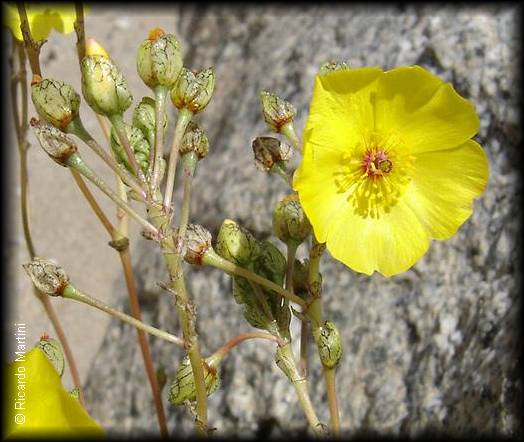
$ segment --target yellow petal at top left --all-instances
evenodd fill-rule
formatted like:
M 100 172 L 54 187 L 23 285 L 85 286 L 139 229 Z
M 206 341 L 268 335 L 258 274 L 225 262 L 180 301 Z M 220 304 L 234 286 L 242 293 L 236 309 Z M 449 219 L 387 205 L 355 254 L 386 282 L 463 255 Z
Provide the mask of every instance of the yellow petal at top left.
M 32 37 L 36 41 L 48 38 L 50 31 L 53 29 L 65 34 L 72 32 L 74 29 L 74 23 L 76 16 L 74 3 L 58 3 L 26 3 L 25 5 Z M 4 25 L 10 29 L 16 39 L 21 41 L 23 38 L 20 28 L 20 20 L 17 6 L 13 4 L 4 3 Z M 84 12 L 87 8 L 84 5 Z
M 37 438 L 46 437 L 60 438 L 85 437 L 91 437 L 100 438 L 104 436 L 103 430 L 88 414 L 77 399 L 63 388 L 60 377 L 54 367 L 39 347 L 33 349 L 8 365 L 4 373 L 4 384 L 7 389 L 7 393 L 4 397 L 4 438 L 11 439 L 33 437 Z

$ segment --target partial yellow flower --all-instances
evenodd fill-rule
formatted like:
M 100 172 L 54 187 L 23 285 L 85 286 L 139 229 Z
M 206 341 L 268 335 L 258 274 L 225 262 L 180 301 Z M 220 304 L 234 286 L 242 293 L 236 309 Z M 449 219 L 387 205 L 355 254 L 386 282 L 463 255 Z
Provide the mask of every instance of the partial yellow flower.
M 30 30 L 35 41 L 47 39 L 51 30 L 54 29 L 61 33 L 68 34 L 74 30 L 74 24 L 76 16 L 74 3 L 25 3 Z M 16 39 L 22 41 L 23 37 L 20 28 L 20 21 L 17 6 L 9 3 L 4 3 L 5 10 L 4 23 L 11 31 Z M 84 5 L 84 14 L 87 9 Z
M 40 348 L 36 347 L 8 365 L 4 381 L 7 388 L 7 393 L 4 397 L 4 438 L 11 439 L 33 437 L 103 437 L 104 433 L 100 426 L 90 417 L 78 400 L 62 386 L 59 374 Z
M 488 178 L 488 162 L 484 150 L 471 138 L 479 131 L 479 119 L 472 104 L 457 94 L 454 88 L 418 65 L 383 71 L 379 68 L 346 69 L 317 76 L 304 137 L 304 157 L 295 174 L 293 186 L 320 242 L 325 242 L 330 253 L 353 270 L 367 274 L 377 271 L 386 276 L 398 274 L 410 268 L 425 254 L 432 239 L 444 240 L 450 238 L 472 213 L 473 200 L 485 190 Z

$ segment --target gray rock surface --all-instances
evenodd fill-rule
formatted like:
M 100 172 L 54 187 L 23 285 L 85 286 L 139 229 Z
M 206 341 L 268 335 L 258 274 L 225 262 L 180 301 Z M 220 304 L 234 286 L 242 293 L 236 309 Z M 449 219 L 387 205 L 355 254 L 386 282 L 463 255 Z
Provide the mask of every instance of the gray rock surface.
M 356 5 L 283 7 L 201 6 L 178 5 L 165 12 L 175 19 L 175 31 L 185 47 L 185 65 L 194 68 L 216 66 L 217 90 L 207 110 L 199 118 L 210 139 L 211 153 L 199 167 L 190 219 L 216 232 L 225 217 L 236 219 L 263 239 L 270 236 L 272 206 L 288 192 L 283 182 L 255 170 L 250 145 L 255 136 L 269 134 L 260 115 L 258 92 L 266 88 L 291 101 L 298 109 L 296 128 L 304 128 L 315 73 L 320 63 L 330 59 L 349 60 L 352 66 L 377 65 L 387 68 L 418 63 L 444 78 L 475 103 L 482 120 L 478 138 L 490 158 L 490 181 L 486 193 L 475 204 L 474 214 L 451 241 L 433 243 L 427 255 L 411 270 L 394 278 L 358 275 L 326 255 L 322 262 L 325 316 L 335 322 L 342 334 L 344 355 L 337 372 L 342 428 L 348 434 L 359 432 L 415 436 L 427 430 L 453 435 L 487 434 L 514 435 L 521 432 L 521 382 L 517 372 L 519 293 L 519 211 L 518 148 L 521 137 L 518 122 L 519 75 L 517 71 L 520 53 L 516 7 L 452 8 L 421 6 L 400 9 L 384 5 L 368 8 Z M 222 386 L 209 400 L 209 419 L 220 435 L 252 436 L 259 433 L 274 436 L 306 430 L 305 420 L 289 383 L 274 365 L 272 344 L 249 342 L 237 347 L 224 362 Z M 157 431 L 156 418 L 133 328 L 111 320 L 86 382 L 86 400 L 93 415 L 112 433 L 135 437 Z M 216 270 L 188 268 L 188 287 L 198 309 L 198 328 L 205 355 L 209 354 L 226 340 L 250 328 L 232 297 L 230 279 Z M 151 242 L 139 241 L 132 246 L 146 322 L 180 335 L 180 328 L 169 298 L 155 284 L 168 278 L 161 258 Z M 311 348 L 310 391 L 321 421 L 329 423 L 325 390 L 317 357 Z M 181 350 L 155 338 L 150 339 L 155 361 L 166 368 L 169 381 L 183 356 Z M 192 417 L 188 409 L 169 407 L 164 389 L 170 432 L 178 437 L 192 433 Z M 118 45 L 122 52 L 113 55 L 126 61 L 133 76 L 134 51 L 142 36 Z M 90 34 L 118 40 L 123 37 L 113 29 L 94 24 Z M 125 289 L 121 279 L 115 282 L 116 305 L 127 310 Z M 294 318 L 292 333 L 298 334 L 299 325 Z

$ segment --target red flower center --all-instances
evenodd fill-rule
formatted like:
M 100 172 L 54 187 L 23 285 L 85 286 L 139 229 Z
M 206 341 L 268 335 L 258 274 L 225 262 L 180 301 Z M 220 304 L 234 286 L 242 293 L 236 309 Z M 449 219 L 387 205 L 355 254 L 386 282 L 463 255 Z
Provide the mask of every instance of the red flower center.
M 367 150 L 362 161 L 362 167 L 367 176 L 375 179 L 383 176 L 392 171 L 393 165 L 387 153 L 384 149 L 372 148 Z

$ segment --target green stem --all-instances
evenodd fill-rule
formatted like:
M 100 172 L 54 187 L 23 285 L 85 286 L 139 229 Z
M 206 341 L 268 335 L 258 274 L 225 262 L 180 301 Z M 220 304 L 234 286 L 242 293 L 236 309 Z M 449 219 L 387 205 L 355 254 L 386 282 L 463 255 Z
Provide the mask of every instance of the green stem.
M 193 115 L 192 111 L 182 108 L 179 112 L 174 132 L 174 135 L 168 162 L 166 185 L 164 195 L 164 200 L 163 205 L 166 211 L 170 207 L 172 199 L 177 163 L 179 152 L 179 147 L 187 127 Z
M 41 76 L 41 71 L 39 58 L 41 46 L 47 40 L 42 40 L 37 42 L 33 40 L 30 28 L 24 3 L 18 3 L 17 5 L 21 24 L 20 26 L 24 41 L 25 46 L 33 75 L 37 75 Z
M 156 236 L 158 236 L 158 230 L 150 223 L 144 219 L 136 212 L 114 192 L 110 188 L 110 187 L 93 172 L 76 152 L 67 158 L 67 165 L 77 171 L 94 184 L 120 207 L 139 223 Z
M 108 117 L 116 131 L 122 146 L 123 146 L 134 174 L 141 182 L 145 183 L 146 181 L 145 177 L 137 161 L 129 141 L 125 127 L 125 125 L 122 114 L 114 114 Z
M 164 139 L 163 115 L 165 111 L 166 99 L 168 92 L 167 88 L 163 86 L 158 86 L 154 89 L 155 97 L 155 141 L 154 146 L 151 146 L 150 150 L 149 173 L 151 179 L 150 186 L 151 192 L 153 195 L 159 186 L 160 172 L 160 166 L 163 155 Z
M 127 169 L 123 165 L 119 163 L 104 149 L 99 145 L 87 131 L 78 117 L 67 126 L 66 131 L 76 136 L 86 143 L 129 187 L 131 187 L 145 202 L 146 194 L 143 188 L 133 175 L 131 175 Z
M 281 127 L 280 131 L 292 144 L 295 149 L 299 152 L 303 151 L 302 150 L 300 145 L 300 141 L 297 135 L 292 122 L 287 123 Z
M 65 298 L 74 300 L 96 308 L 117 318 L 143 331 L 172 343 L 184 349 L 184 340 L 165 331 L 146 324 L 136 319 L 105 304 L 101 301 L 86 294 L 77 289 L 73 285 L 69 284 L 63 289 L 62 296 Z
M 336 383 L 335 368 L 329 368 L 323 365 L 323 372 L 327 390 L 328 402 L 329 409 L 331 418 L 331 428 L 334 435 L 340 435 L 340 423 L 338 403 L 337 399 L 336 390 Z
M 231 273 L 243 277 L 274 291 L 281 296 L 304 307 L 306 306 L 305 301 L 282 287 L 267 279 L 260 276 L 253 272 L 227 260 L 221 257 L 213 251 L 209 250 L 203 257 L 203 264 L 212 266 L 220 269 L 228 273 Z
M 75 2 L 75 10 L 76 16 L 74 24 L 74 28 L 77 36 L 77 44 L 76 44 L 79 63 L 81 62 L 85 55 L 85 38 L 84 15 L 83 6 L 82 2 Z

